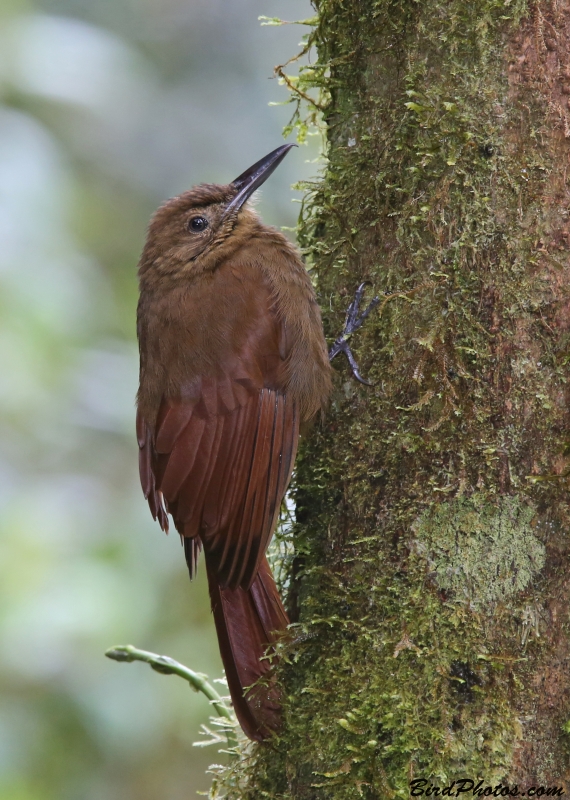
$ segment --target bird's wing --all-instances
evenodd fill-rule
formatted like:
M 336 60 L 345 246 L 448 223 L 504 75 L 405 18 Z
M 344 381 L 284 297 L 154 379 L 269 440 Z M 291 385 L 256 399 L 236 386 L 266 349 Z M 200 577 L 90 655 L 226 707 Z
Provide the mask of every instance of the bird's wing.
M 209 569 L 216 577 L 222 587 L 250 587 L 269 542 L 290 477 L 295 457 L 299 431 L 299 419 L 295 405 L 282 390 L 265 386 L 263 363 L 252 359 L 248 362 L 240 359 L 238 367 L 218 378 L 204 377 L 195 379 L 178 398 L 163 398 L 153 431 L 139 414 L 137 418 L 141 482 L 152 513 L 165 530 L 168 525 L 166 511 L 171 513 L 178 531 L 184 536 L 187 561 L 192 574 L 201 541 L 204 547 Z

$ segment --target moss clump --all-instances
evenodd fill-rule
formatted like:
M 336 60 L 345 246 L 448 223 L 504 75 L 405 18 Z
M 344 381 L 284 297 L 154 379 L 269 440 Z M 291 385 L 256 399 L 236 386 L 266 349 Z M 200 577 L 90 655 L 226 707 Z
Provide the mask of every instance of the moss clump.
M 469 498 L 457 498 L 437 505 L 422 514 L 413 526 L 414 536 L 412 547 L 416 554 L 426 561 L 438 588 L 452 591 L 456 598 L 465 600 L 476 606 L 491 606 L 498 601 L 525 589 L 536 574 L 544 567 L 545 547 L 534 534 L 532 523 L 537 511 L 533 506 L 517 497 L 501 497 L 493 504 L 474 495 Z

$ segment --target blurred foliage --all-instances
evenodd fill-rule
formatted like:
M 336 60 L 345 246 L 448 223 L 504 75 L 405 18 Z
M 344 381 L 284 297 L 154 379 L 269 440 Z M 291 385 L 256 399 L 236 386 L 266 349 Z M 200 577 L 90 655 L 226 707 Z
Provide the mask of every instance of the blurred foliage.
M 200 181 L 228 181 L 280 142 L 280 132 L 290 116 L 290 108 L 269 108 L 267 103 L 287 100 L 286 90 L 270 79 L 274 66 L 298 51 L 299 28 L 260 28 L 257 17 L 267 13 L 301 20 L 311 15 L 309 0 L 83 0 L 0 0 L 0 694 L 0 800 L 182 800 L 208 788 L 207 764 L 220 758 L 214 750 L 191 748 L 210 712 L 204 698 L 190 693 L 182 681 L 160 678 L 138 663 L 126 669 L 103 658 L 106 647 L 129 642 L 172 656 L 215 679 L 222 674 L 203 574 L 190 586 L 176 534 L 165 540 L 150 517 L 138 485 L 134 414 L 138 359 L 135 339 L 136 265 L 149 215 L 160 202 Z M 267 221 L 292 227 L 296 217 L 289 184 L 313 175 L 316 146 L 290 155 L 265 189 L 259 208 Z

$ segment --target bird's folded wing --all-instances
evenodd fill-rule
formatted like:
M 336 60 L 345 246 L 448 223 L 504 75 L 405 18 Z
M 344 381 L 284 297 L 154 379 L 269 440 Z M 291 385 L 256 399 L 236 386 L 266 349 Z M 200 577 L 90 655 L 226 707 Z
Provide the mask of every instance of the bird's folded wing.
M 180 398 L 164 398 L 160 407 L 154 432 L 139 415 L 137 420 L 141 482 L 152 513 L 166 531 L 168 522 L 165 510 L 171 513 L 177 529 L 185 538 L 187 560 L 192 573 L 201 540 L 204 547 L 209 568 L 223 587 L 250 587 L 274 529 L 281 502 L 289 481 L 295 457 L 299 430 L 299 421 L 296 406 L 282 391 L 264 387 L 258 370 L 248 369 L 247 365 L 236 373 L 218 378 L 199 378 L 187 387 Z

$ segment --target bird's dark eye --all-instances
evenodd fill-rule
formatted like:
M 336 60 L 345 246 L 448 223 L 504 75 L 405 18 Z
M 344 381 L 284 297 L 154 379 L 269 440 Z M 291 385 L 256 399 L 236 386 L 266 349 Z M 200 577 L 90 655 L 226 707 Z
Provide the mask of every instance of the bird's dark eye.
M 190 219 L 188 223 L 188 227 L 191 232 L 201 232 L 207 228 L 209 223 L 205 217 L 201 216 L 197 216 Z

